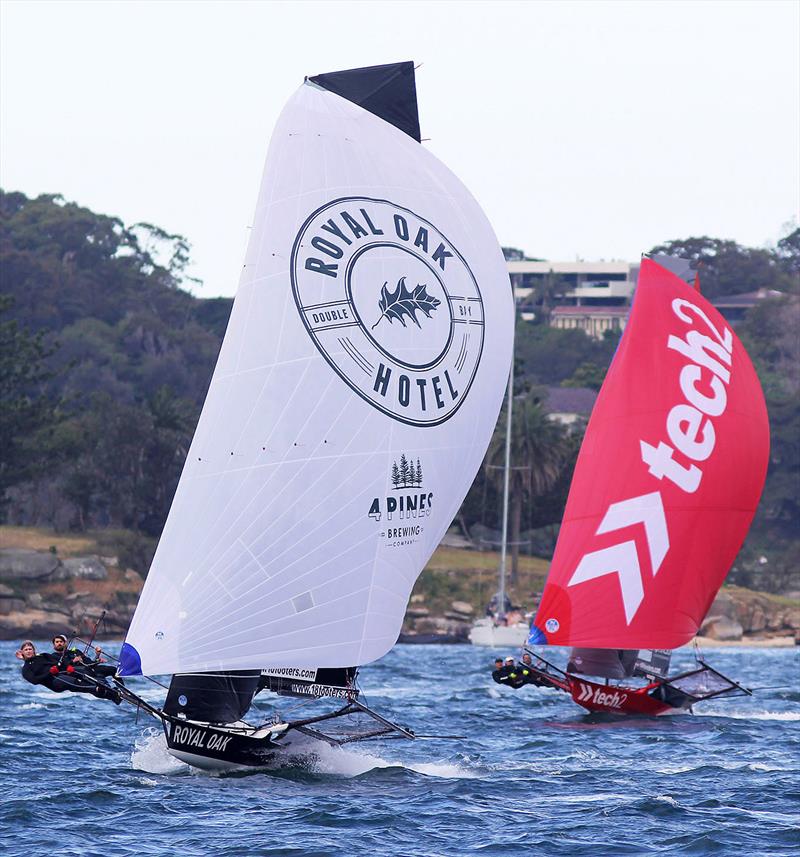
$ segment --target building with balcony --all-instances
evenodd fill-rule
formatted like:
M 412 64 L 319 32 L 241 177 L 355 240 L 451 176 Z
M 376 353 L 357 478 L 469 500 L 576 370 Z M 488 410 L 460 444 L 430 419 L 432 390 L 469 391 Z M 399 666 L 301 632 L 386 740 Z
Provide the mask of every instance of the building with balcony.
M 577 328 L 596 338 L 601 338 L 607 330 L 623 330 L 626 322 L 631 298 L 638 274 L 639 265 L 620 261 L 602 262 L 564 262 L 509 260 L 507 265 L 519 311 L 524 319 L 531 320 L 541 313 L 548 314 L 550 325 L 561 328 Z

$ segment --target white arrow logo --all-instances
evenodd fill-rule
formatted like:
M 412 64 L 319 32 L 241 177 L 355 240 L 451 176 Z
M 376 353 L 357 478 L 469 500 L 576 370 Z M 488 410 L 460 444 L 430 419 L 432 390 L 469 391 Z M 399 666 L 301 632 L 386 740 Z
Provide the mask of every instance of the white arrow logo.
M 618 574 L 627 624 L 632 621 L 644 597 L 642 578 L 637 548 L 634 541 L 630 540 L 583 556 L 569 582 L 569 586 L 610 574 Z M 663 504 L 659 491 L 611 504 L 596 532 L 602 534 L 639 523 L 643 524 L 650 554 L 653 577 L 657 573 L 669 549 L 669 541 Z
M 580 694 L 577 700 L 578 702 L 582 702 L 588 700 L 592 695 L 592 689 L 590 686 L 580 682 Z

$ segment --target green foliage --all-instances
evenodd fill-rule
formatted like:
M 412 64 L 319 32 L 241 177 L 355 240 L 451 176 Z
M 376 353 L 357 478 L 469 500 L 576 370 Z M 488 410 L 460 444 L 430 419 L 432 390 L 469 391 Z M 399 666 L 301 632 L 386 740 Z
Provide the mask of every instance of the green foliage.
M 702 294 L 710 299 L 723 295 L 731 295 L 755 291 L 761 288 L 787 292 L 798 286 L 791 274 L 792 265 L 797 266 L 797 245 L 800 241 L 794 233 L 783 240 L 783 256 L 769 249 L 744 247 L 733 241 L 701 237 L 668 241 L 653 248 L 649 253 L 663 253 L 691 260 L 694 268 L 699 270 Z
M 619 338 L 619 334 L 613 333 L 601 340 L 592 339 L 579 329 L 562 330 L 545 325 L 533 325 L 526 322 L 519 322 L 516 329 L 515 354 L 521 365 L 521 374 L 534 384 L 555 385 L 573 377 L 581 364 L 591 363 L 605 370 L 613 357 Z
M 561 382 L 561 386 L 567 387 L 588 388 L 599 391 L 602 385 L 607 369 L 590 361 L 586 361 L 579 365 L 571 377 Z
M 83 529 L 98 525 L 126 527 L 151 535 L 160 533 L 211 374 L 232 302 L 228 300 L 199 301 L 180 288 L 191 248 L 183 238 L 142 222 L 128 229 L 119 219 L 97 214 L 53 195 L 30 199 L 20 193 L 0 193 L 0 282 L 9 319 L 0 329 L 3 377 L 1 496 L 14 495 L 9 512 L 19 522 Z
M 546 412 L 539 403 L 539 397 L 532 393 L 525 396 L 515 397 L 512 410 L 509 486 L 509 539 L 511 546 L 512 563 L 511 572 L 512 580 L 516 578 L 521 537 L 523 508 L 550 490 L 558 481 L 568 450 L 565 430 L 562 425 L 549 419 Z M 505 458 L 507 415 L 507 407 L 500 417 L 486 455 L 485 468 L 498 496 L 502 497 L 505 469 Z
M 790 584 L 792 577 L 797 588 L 798 538 L 800 530 L 800 389 L 798 370 L 800 363 L 800 297 L 787 295 L 776 299 L 762 302 L 751 310 L 738 332 L 755 365 L 764 389 L 770 423 L 770 454 L 766 485 L 745 549 L 737 560 L 732 579 L 737 582 L 771 591 L 779 591 Z
M 14 320 L 0 321 L 0 504 L 4 500 L 6 488 L 34 474 L 41 463 L 35 455 L 32 446 L 36 434 L 53 419 L 55 406 L 44 394 L 44 385 L 52 376 L 45 363 L 50 351 L 44 343 L 44 333 L 31 334 Z M 12 298 L 0 295 L 0 315 L 7 313 L 13 304 Z

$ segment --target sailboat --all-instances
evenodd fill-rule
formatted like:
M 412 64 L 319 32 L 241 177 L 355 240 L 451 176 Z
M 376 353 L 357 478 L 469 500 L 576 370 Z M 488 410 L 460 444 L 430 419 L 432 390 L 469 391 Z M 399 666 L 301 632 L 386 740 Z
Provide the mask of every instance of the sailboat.
M 217 365 L 165 526 L 120 655 L 119 677 L 172 675 L 164 706 L 155 706 L 121 683 L 123 698 L 162 721 L 169 753 L 197 767 L 255 766 L 309 736 L 337 744 L 382 735 L 413 738 L 413 732 L 368 708 L 359 697 L 358 669 L 388 653 L 398 638 L 412 586 L 451 523 L 481 463 L 497 418 L 510 365 L 513 316 L 511 288 L 500 246 L 482 210 L 461 182 L 420 143 L 414 65 L 407 62 L 308 77 L 283 110 L 271 140 L 243 271 Z M 331 709 L 290 719 L 277 714 L 256 723 L 251 702 L 260 691 Z
M 555 667 L 545 649 L 532 648 L 534 682 L 566 691 L 577 704 L 590 711 L 657 715 L 690 710 L 697 702 L 750 691 L 718 672 L 699 656 L 692 670 L 669 676 L 671 651 L 692 641 L 744 540 L 762 493 L 768 463 L 769 431 L 765 400 L 755 371 L 739 339 L 714 307 L 684 278 L 689 264 L 666 257 L 643 258 L 630 319 L 599 395 L 580 450 L 551 567 L 528 641 L 528 647 L 571 647 L 566 669 Z M 635 676 L 643 678 L 641 686 L 628 681 Z
M 527 640 L 529 627 L 524 621 L 514 620 L 510 615 L 511 603 L 507 596 L 506 581 L 508 535 L 509 487 L 513 406 L 513 386 L 514 380 L 512 360 L 507 389 L 507 411 L 504 456 L 501 549 L 498 577 L 498 589 L 487 611 L 487 615 L 476 620 L 470 629 L 469 640 L 472 645 L 491 647 L 519 647 Z

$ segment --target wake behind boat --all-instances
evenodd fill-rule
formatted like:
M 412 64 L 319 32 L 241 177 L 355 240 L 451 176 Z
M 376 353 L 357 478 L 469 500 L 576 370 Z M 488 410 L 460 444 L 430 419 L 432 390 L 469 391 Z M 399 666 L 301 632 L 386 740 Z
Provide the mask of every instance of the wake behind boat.
M 529 649 L 541 657 L 530 673 L 536 681 L 569 693 L 575 702 L 589 711 L 659 715 L 689 710 L 697 701 L 750 692 L 699 658 L 694 669 L 669 677 L 670 652 L 694 638 L 747 533 L 765 482 L 769 447 L 769 428 L 763 393 L 753 367 L 740 341 L 714 307 L 693 287 L 671 271 L 689 264 L 662 257 L 643 260 L 630 319 L 595 405 L 578 458 L 553 559 L 539 607 L 531 627 L 528 646 L 570 646 L 567 669 L 556 668 L 538 647 Z M 636 675 L 646 680 L 645 684 L 622 683 Z
M 337 744 L 387 735 L 410 738 L 414 734 L 367 707 L 358 697 L 357 668 L 381 657 L 396 643 L 412 587 L 453 519 L 480 465 L 497 419 L 511 358 L 512 295 L 502 253 L 484 213 L 463 185 L 421 145 L 412 62 L 327 74 L 306 80 L 284 110 L 273 133 L 242 277 L 214 375 L 165 527 L 121 652 L 118 676 L 173 676 L 163 707 L 152 705 L 129 686 L 117 684 L 122 698 L 162 721 L 170 753 L 197 767 L 255 766 L 292 745 L 298 735 Z M 303 702 L 303 709 L 265 719 L 249 711 L 255 694 L 267 691 Z

